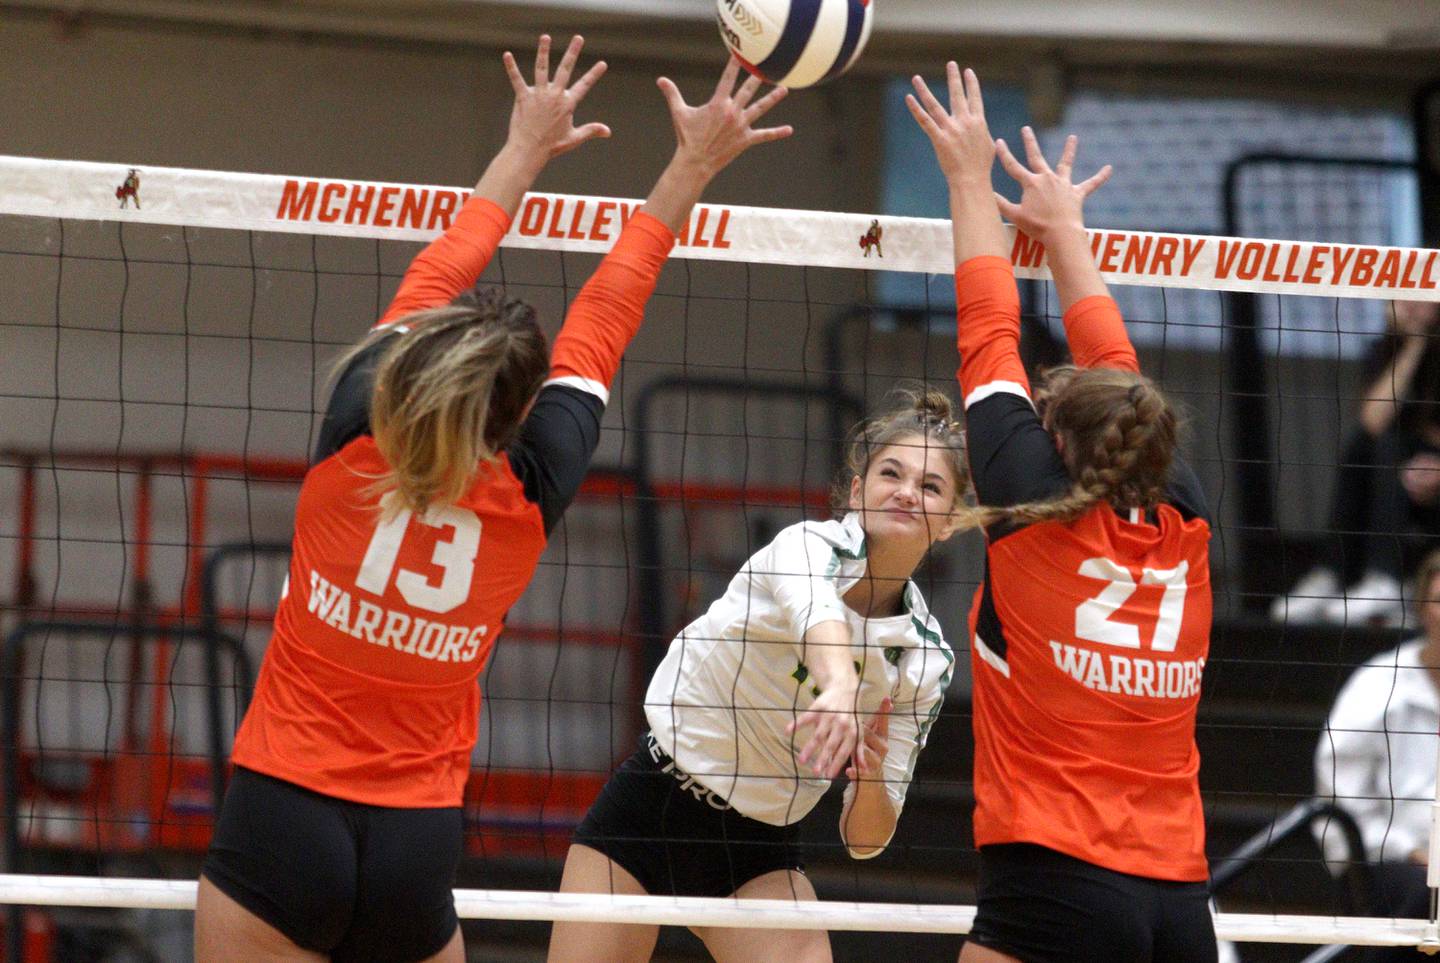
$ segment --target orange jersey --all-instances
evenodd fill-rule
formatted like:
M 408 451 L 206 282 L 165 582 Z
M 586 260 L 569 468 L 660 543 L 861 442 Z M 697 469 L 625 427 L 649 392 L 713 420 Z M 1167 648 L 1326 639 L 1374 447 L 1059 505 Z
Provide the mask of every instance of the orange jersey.
M 1041 845 L 1109 869 L 1156 879 L 1195 881 L 1208 878 L 1194 729 L 1212 618 L 1208 547 L 1210 530 L 1198 484 L 1184 463 L 1177 465 L 1167 498 L 1148 518 L 1135 511 L 1122 518 L 1106 503 L 1072 522 L 993 526 L 988 532 L 985 574 L 971 610 L 977 845 L 1023 842 Z M 1010 263 L 1003 258 L 981 257 L 958 268 L 960 381 L 966 404 L 967 438 L 979 501 L 993 506 L 1039 501 L 1063 494 L 1072 483 L 1053 441 L 1035 414 L 1019 349 L 1019 304 Z M 1139 369 L 1114 300 L 1092 296 L 1066 313 L 1065 327 L 1077 365 Z
M 479 725 L 480 691 L 477 683 L 510 609 L 528 584 L 553 526 L 576 491 L 596 445 L 608 388 L 675 239 L 656 219 L 638 212 L 574 303 L 555 346 L 551 376 L 511 448 L 479 473 L 463 499 L 418 518 L 407 511 L 383 522 L 372 482 L 387 469 L 369 430 L 369 399 L 375 364 L 391 339 L 383 339 L 359 355 L 342 375 L 332 395 L 314 465 L 301 485 L 289 575 L 250 708 L 235 739 L 234 763 L 337 798 L 394 808 L 459 806 Z M 504 211 L 488 201 L 472 197 L 449 230 L 416 258 L 382 324 L 449 301 L 478 278 L 509 225 Z

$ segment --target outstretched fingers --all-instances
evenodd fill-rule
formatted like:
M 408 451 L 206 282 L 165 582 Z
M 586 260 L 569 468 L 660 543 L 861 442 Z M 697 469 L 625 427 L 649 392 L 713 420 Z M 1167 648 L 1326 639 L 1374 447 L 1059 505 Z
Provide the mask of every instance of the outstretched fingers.
M 665 98 L 672 115 L 677 115 L 687 107 L 676 85 L 668 78 L 664 76 L 657 78 L 656 84 Z
M 784 125 L 778 127 L 757 129 L 751 131 L 750 136 L 747 141 L 747 147 L 779 140 L 789 137 L 795 132 L 791 125 Z
M 1023 126 L 1021 133 L 1030 169 L 1037 174 L 1053 173 L 1043 154 L 1033 129 L 1028 126 Z
M 912 79 L 912 85 L 915 89 L 918 100 L 938 126 L 950 120 L 950 115 L 941 104 L 920 75 L 914 75 Z
M 740 71 L 740 65 L 738 59 L 732 54 L 723 70 L 711 99 L 718 101 L 730 98 Z
M 1055 173 L 1063 179 L 1069 180 L 1072 174 L 1078 146 L 1078 137 L 1072 134 L 1067 136 L 1060 159 L 1055 168 Z
M 549 81 L 549 58 L 551 43 L 551 37 L 547 34 L 543 34 L 539 39 L 537 46 L 534 68 L 534 83 L 537 88 L 547 85 Z
M 1027 183 L 1034 175 L 1017 159 L 1003 139 L 997 139 L 995 143 L 997 151 L 1002 167 L 1014 180 L 1023 185 Z
M 743 111 L 751 102 L 761 85 L 760 78 L 751 74 L 734 94 L 733 101 L 736 108 Z
M 838 772 L 855 747 L 856 742 L 848 740 L 844 729 L 833 721 L 828 727 L 817 726 L 817 731 L 812 739 L 812 744 L 820 743 L 818 751 L 813 754 L 809 762 L 814 772 L 827 778 L 833 778 Z M 827 729 L 822 734 L 821 728 Z
M 603 61 L 598 61 L 569 89 L 577 105 L 595 85 L 607 70 L 607 63 Z
M 569 150 L 593 139 L 611 137 L 611 130 L 607 125 L 597 122 L 592 122 L 581 126 L 572 131 L 562 149 Z
M 951 114 L 957 114 L 963 109 L 968 110 L 968 104 L 959 67 L 955 61 L 951 60 L 946 63 L 946 78 L 949 97 Z
M 905 105 L 925 133 L 933 140 L 939 133 L 939 128 L 935 121 L 920 104 L 914 95 L 907 94 L 905 98 Z
M 973 117 L 984 118 L 984 109 L 983 98 L 978 76 L 972 68 L 966 68 L 963 77 L 966 94 L 966 101 L 970 112 Z
M 553 84 L 562 89 L 567 88 L 572 73 L 584 44 L 583 36 L 575 35 L 570 42 L 552 79 Z
M 763 116 L 788 95 L 788 89 L 783 87 L 775 87 L 764 96 L 744 109 L 744 119 L 747 124 L 752 124 Z
M 1082 197 L 1087 197 L 1109 180 L 1113 172 L 1113 165 L 1107 164 L 1096 173 L 1080 184 L 1076 186 Z
M 513 55 L 510 51 L 505 51 L 501 57 L 509 80 L 513 90 L 517 96 L 525 93 L 528 87 Z
M 999 212 L 1004 219 L 1012 224 L 1017 222 L 1017 217 L 1020 216 L 1022 209 L 1020 205 L 1013 202 L 1000 193 L 995 192 L 994 195 Z

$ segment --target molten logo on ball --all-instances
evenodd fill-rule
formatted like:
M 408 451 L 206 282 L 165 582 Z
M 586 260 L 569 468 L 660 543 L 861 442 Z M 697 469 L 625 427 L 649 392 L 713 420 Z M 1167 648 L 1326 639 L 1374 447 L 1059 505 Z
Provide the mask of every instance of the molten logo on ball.
M 856 61 L 868 41 L 873 21 L 874 4 L 867 0 L 716 0 L 717 25 L 727 46 L 749 71 L 770 82 L 792 88 L 803 88 L 827 81 L 844 73 Z

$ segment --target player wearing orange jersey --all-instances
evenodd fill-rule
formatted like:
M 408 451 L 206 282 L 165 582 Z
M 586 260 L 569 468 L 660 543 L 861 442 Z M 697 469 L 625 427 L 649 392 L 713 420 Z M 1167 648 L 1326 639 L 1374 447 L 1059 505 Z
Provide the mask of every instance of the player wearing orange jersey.
M 548 36 L 540 38 L 532 87 L 507 53 L 504 61 L 516 98 L 507 141 L 448 230 L 415 259 L 377 329 L 344 359 L 298 503 L 290 571 L 252 703 L 234 742 L 235 771 L 200 883 L 195 952 L 199 960 L 463 960 L 464 953 L 450 887 L 461 852 L 461 802 L 477 732 L 480 697 L 477 683 L 509 609 L 529 582 L 550 532 L 579 487 L 596 446 L 609 387 L 672 247 L 708 181 L 747 147 L 789 135 L 789 127 L 755 130 L 752 124 L 784 95 L 780 89 L 754 102 L 758 79 L 734 89 L 739 69 L 732 60 L 710 102 L 689 108 L 669 81 L 661 78 L 679 144 L 673 159 L 572 306 L 551 355 L 531 307 L 492 291 L 470 290 L 500 243 L 525 192 L 550 158 L 610 132 L 601 124 L 573 125 L 573 111 L 605 69 L 599 62 L 571 86 L 582 40 L 575 38 L 551 77 Z
M 961 961 L 1152 961 L 1210 963 L 1217 955 L 1209 904 L 1194 719 L 1211 626 L 1207 510 L 1197 480 L 1176 453 L 1176 416 L 1159 389 L 1141 373 L 1118 310 L 1093 262 L 1082 218 L 1083 199 L 1109 177 L 1109 168 L 1073 185 L 1074 138 L 1052 171 L 1027 127 L 1028 170 L 989 135 L 976 76 L 947 66 L 951 110 L 946 110 L 917 76 L 908 107 L 931 140 L 949 186 L 954 231 L 960 365 L 969 451 L 978 500 L 989 509 L 985 574 L 971 610 L 977 844 L 981 855 L 978 915 Z M 1033 398 L 1018 350 L 1021 312 L 1001 212 L 1047 248 L 1075 365 L 1050 372 Z M 990 180 L 997 147 L 1006 170 L 1024 187 L 1019 205 L 996 198 Z

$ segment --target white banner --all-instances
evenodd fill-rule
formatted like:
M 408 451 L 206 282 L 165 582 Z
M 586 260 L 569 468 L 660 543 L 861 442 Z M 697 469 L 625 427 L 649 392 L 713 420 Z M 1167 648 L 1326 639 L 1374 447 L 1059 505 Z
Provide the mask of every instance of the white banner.
M 0 156 L 0 213 L 7 214 L 415 241 L 427 241 L 441 233 L 469 194 L 469 189 L 62 161 Z M 1091 232 L 1092 248 L 1105 280 L 1115 284 L 1304 295 L 1440 301 L 1440 250 L 1098 230 Z M 940 274 L 953 271 L 949 220 L 702 204 L 698 205 L 674 255 L 694 259 Z M 503 246 L 601 254 L 609 249 L 639 200 L 533 193 L 525 197 Z M 1021 278 L 1049 278 L 1043 247 L 1010 227 L 1012 259 Z

